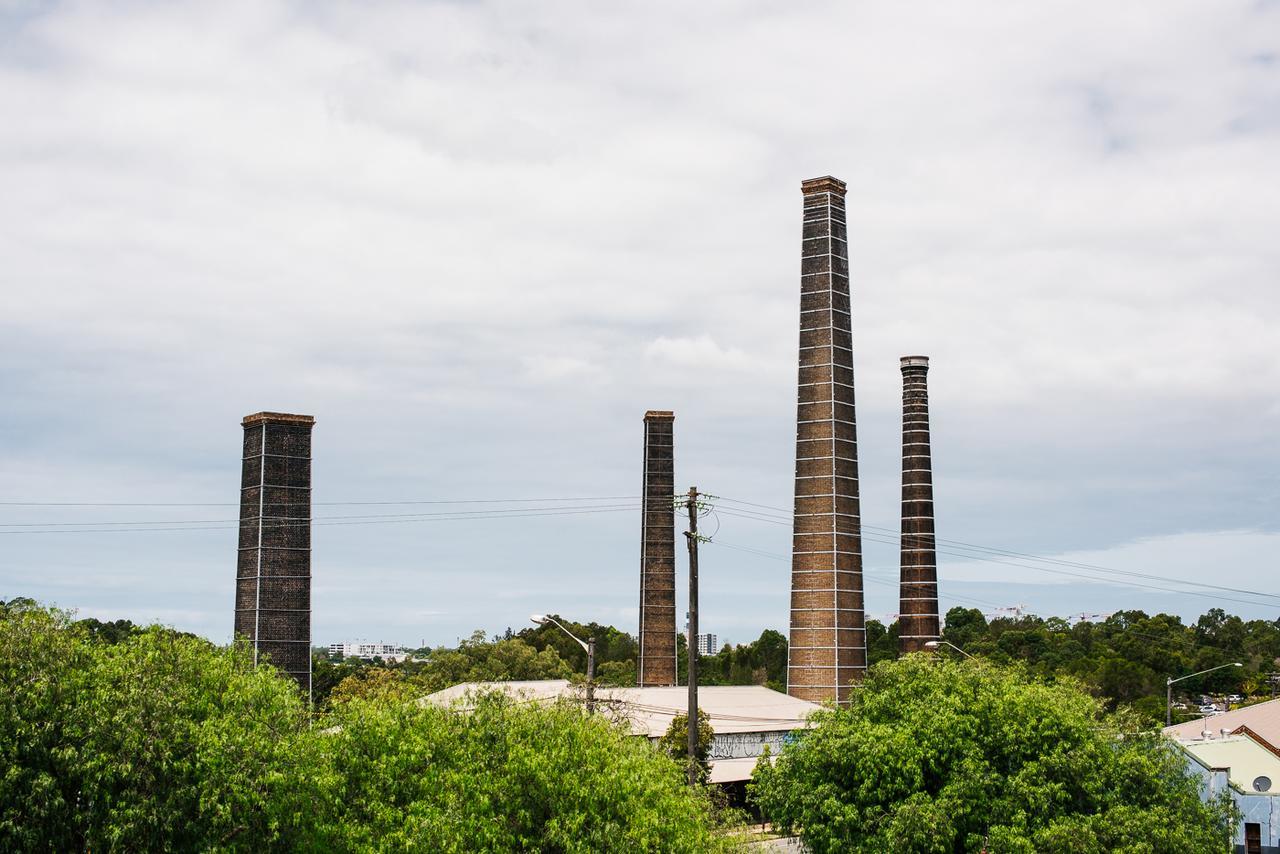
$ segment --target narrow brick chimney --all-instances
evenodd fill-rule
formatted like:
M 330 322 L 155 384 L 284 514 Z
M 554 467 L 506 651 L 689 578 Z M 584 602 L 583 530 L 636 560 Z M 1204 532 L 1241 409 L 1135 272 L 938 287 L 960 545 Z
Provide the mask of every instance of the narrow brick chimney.
M 925 643 L 939 638 L 936 558 L 927 377 L 929 359 L 923 356 L 908 356 L 900 358 L 903 380 L 903 421 L 899 646 L 902 653 L 922 651 Z
M 674 414 L 669 411 L 648 411 L 644 417 L 644 462 L 642 494 L 642 536 L 638 684 L 642 687 L 677 685 L 674 496 L 673 440 Z
M 852 682 L 862 678 L 866 666 L 859 496 L 844 182 L 830 176 L 802 182 L 803 211 L 797 436 L 788 693 L 803 700 L 848 702 Z
M 251 641 L 256 661 L 266 658 L 276 667 L 292 676 L 310 697 L 311 677 L 310 591 L 311 587 L 310 535 L 311 515 L 311 434 L 315 419 L 311 416 L 269 412 L 260 412 L 243 418 L 244 433 L 240 521 L 235 610 L 235 633 Z

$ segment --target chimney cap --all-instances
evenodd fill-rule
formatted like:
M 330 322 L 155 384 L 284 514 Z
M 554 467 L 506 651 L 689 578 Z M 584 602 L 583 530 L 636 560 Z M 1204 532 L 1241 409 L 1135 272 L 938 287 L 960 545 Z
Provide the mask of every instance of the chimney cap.
M 674 421 L 674 411 L 650 410 L 645 413 L 644 421 Z
M 846 182 L 829 175 L 802 181 L 801 188 L 803 194 L 808 195 L 827 193 L 834 193 L 844 197 L 846 190 Z
M 266 411 L 262 411 L 243 417 L 242 426 L 249 426 L 262 423 L 278 423 L 310 426 L 315 424 L 314 416 Z
M 920 355 L 914 355 L 910 356 L 903 356 L 900 360 L 903 369 L 910 367 L 923 367 L 927 369 L 929 364 L 929 357 Z

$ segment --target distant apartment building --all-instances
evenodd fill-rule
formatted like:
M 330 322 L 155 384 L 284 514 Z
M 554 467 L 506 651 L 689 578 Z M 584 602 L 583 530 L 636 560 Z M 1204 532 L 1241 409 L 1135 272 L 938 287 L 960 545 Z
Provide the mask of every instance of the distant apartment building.
M 355 641 L 330 644 L 328 648 L 330 656 L 336 658 L 359 658 L 365 660 L 371 660 L 378 658 L 390 662 L 405 660 L 409 655 L 408 651 L 403 648 L 390 644 Z
M 717 634 L 711 633 L 700 634 L 697 637 L 697 648 L 699 655 L 715 655 L 719 651 Z

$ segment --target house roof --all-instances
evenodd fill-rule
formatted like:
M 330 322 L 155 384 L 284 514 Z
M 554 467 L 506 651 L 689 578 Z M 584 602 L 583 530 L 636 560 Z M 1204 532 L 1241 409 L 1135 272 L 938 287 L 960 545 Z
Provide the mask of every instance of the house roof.
M 1280 758 L 1270 749 L 1245 733 L 1209 739 L 1179 740 L 1178 744 L 1208 768 L 1227 768 L 1230 782 L 1243 792 L 1255 792 L 1254 781 L 1264 776 L 1269 782 L 1269 787 L 1263 790 L 1273 794 L 1280 793 Z
M 698 692 L 698 704 L 716 734 L 789 731 L 807 726 L 806 717 L 822 707 L 761 686 L 702 686 Z M 656 738 L 665 734 L 673 718 L 687 711 L 688 688 L 683 686 L 636 688 L 596 688 L 595 701 L 600 708 L 629 723 L 634 734 Z M 582 699 L 582 686 L 563 680 L 539 680 L 534 681 L 483 682 L 463 683 L 424 697 L 420 702 L 438 705 L 466 704 L 467 695 L 486 690 L 499 690 L 519 698 L 537 702 L 552 702 L 560 698 Z
M 1163 729 L 1164 734 L 1168 737 L 1180 740 L 1202 740 L 1202 733 L 1207 731 L 1217 736 L 1223 728 L 1230 733 L 1245 725 L 1261 741 L 1280 749 L 1280 700 L 1273 700 L 1206 717 L 1200 717 Z

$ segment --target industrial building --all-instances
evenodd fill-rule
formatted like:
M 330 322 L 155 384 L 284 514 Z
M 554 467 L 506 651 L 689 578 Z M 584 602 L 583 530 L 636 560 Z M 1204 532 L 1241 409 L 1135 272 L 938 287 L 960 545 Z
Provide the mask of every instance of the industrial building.
M 709 755 L 711 783 L 726 784 L 747 781 L 766 746 L 775 757 L 794 731 L 808 727 L 807 717 L 821 707 L 762 686 L 702 686 L 698 692 L 698 706 L 715 733 Z M 655 741 L 666 733 L 674 717 L 688 712 L 686 688 L 680 687 L 642 688 L 597 688 L 593 697 L 597 710 L 627 724 L 633 734 Z M 469 695 L 496 689 L 524 701 L 550 703 L 560 700 L 582 701 L 581 686 L 565 680 L 538 680 L 534 681 L 478 682 L 459 684 L 424 697 L 420 703 L 466 708 Z

